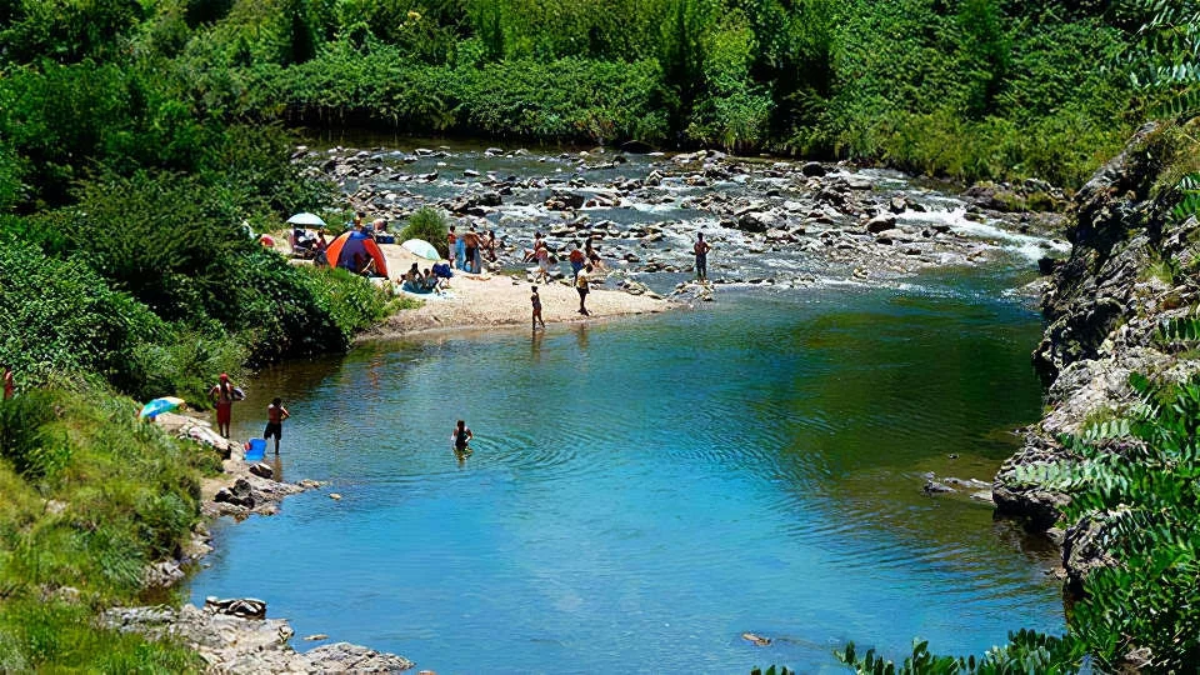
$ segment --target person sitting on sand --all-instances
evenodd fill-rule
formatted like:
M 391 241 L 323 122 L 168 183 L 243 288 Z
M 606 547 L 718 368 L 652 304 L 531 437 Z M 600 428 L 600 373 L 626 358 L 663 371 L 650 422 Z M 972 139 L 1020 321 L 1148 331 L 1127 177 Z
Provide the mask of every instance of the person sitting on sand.
M 419 269 L 418 263 L 413 263 L 407 272 L 400 279 L 402 291 L 403 290 L 413 293 L 423 293 L 427 292 L 424 286 L 424 278 Z
M 578 313 L 585 316 L 591 316 L 585 306 L 586 298 L 589 293 L 589 275 L 593 270 L 593 266 L 589 263 L 579 274 L 575 280 L 575 286 L 580 298 L 580 305 Z
M 356 251 L 353 256 L 354 262 L 354 271 L 359 274 L 365 277 L 369 277 L 373 275 L 375 271 L 375 261 L 373 257 L 369 255 L 365 255 Z
M 424 289 L 428 291 L 434 292 L 438 290 L 439 286 L 439 278 L 433 273 L 432 269 L 428 268 L 424 271 L 424 275 L 422 280 Z
M 536 331 L 539 324 L 545 330 L 545 323 L 542 314 L 542 305 L 540 296 L 538 292 L 538 286 L 534 285 L 532 288 L 531 302 L 532 308 L 532 330 Z
M 446 262 L 447 263 L 435 263 L 432 268 L 433 273 L 440 281 L 440 287 L 443 289 L 449 289 L 450 285 L 449 280 L 452 278 L 453 274 L 450 263 Z
M 316 240 L 313 245 L 315 253 L 313 260 L 315 266 L 328 266 L 328 261 L 326 254 L 328 247 L 328 243 L 325 236 L 326 231 L 323 227 L 318 230 Z

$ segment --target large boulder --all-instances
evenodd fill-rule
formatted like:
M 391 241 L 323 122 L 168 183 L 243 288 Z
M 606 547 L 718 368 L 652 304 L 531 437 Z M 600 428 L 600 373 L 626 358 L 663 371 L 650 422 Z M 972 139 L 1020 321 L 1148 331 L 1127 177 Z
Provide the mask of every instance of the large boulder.
M 873 234 L 878 234 L 895 228 L 897 220 L 894 214 L 888 213 L 884 213 L 870 219 L 866 224 L 865 228 L 868 233 Z

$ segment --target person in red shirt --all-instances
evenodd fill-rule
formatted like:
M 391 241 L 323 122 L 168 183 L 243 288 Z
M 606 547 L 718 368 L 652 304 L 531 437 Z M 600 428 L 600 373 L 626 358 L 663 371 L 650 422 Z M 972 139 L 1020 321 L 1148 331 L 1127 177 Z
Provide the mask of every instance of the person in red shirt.
M 12 399 L 14 394 L 14 382 L 12 368 L 6 365 L 3 370 L 4 388 L 3 399 L 6 400 Z
M 580 248 L 578 241 L 575 241 L 569 255 L 569 259 L 573 272 L 573 277 L 578 278 L 580 272 L 583 268 L 586 261 L 586 257 L 584 253 Z

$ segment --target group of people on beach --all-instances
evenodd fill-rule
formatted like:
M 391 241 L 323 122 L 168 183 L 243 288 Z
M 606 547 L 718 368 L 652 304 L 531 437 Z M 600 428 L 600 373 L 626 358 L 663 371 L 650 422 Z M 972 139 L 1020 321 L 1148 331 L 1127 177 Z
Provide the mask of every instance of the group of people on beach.
M 499 242 L 494 230 L 488 230 L 481 233 L 476 231 L 476 226 L 468 225 L 468 231 L 459 236 L 455 225 L 451 225 L 447 234 L 448 257 L 452 258 L 455 268 L 468 273 L 481 274 L 483 270 L 483 261 L 498 262 L 498 257 L 496 252 Z
M 535 231 L 533 247 L 525 252 L 523 262 L 536 262 L 538 266 L 534 276 L 534 282 L 547 283 L 551 282 L 550 267 L 556 260 L 550 250 L 547 242 L 542 233 Z M 592 239 L 588 237 L 582 250 L 578 241 L 574 241 L 568 257 L 573 273 L 577 277 L 580 272 L 586 265 L 590 265 L 593 270 L 602 270 L 606 269 L 602 259 L 596 249 Z

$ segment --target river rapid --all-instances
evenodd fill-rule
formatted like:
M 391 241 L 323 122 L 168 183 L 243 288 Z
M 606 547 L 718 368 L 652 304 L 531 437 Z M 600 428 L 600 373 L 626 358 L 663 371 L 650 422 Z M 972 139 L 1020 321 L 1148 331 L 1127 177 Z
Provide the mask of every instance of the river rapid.
M 285 478 L 329 480 L 329 490 L 290 497 L 277 516 L 215 526 L 216 550 L 190 585 L 193 598 L 251 596 L 267 600 L 272 615 L 290 618 L 300 636 L 317 633 L 405 655 L 437 673 L 747 673 L 753 665 L 785 664 L 801 672 L 840 672 L 831 654 L 848 640 L 902 657 L 917 635 L 939 652 L 982 652 L 1021 626 L 1059 632 L 1064 623 L 1052 553 L 1025 539 L 1015 525 L 993 519 L 991 506 L 964 493 L 932 497 L 922 493 L 927 473 L 990 482 L 1001 460 L 1018 446 L 1012 430 L 1038 419 L 1041 394 L 1028 357 L 1042 326 L 1029 300 L 1011 291 L 1034 277 L 1028 248 L 1049 248 L 1034 236 L 983 233 L 1001 253 L 982 266 L 933 268 L 875 283 L 852 283 L 838 270 L 805 284 L 728 284 L 709 302 L 657 316 L 550 328 L 544 335 L 499 329 L 363 344 L 346 357 L 283 365 L 260 373 L 235 411 L 234 436 L 258 436 L 270 397 L 282 396 L 291 412 L 277 466 Z M 953 221 L 964 207 L 956 198 L 901 184 L 889 173 L 890 188 L 945 207 L 921 217 Z M 474 455 L 459 463 L 450 450 L 450 427 L 461 417 L 475 431 Z M 677 280 L 668 273 L 637 277 L 666 293 Z M 747 632 L 771 638 L 771 645 L 758 647 L 740 636 Z M 510 216 L 513 238 L 526 236 Z

